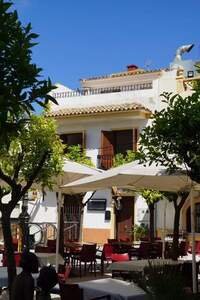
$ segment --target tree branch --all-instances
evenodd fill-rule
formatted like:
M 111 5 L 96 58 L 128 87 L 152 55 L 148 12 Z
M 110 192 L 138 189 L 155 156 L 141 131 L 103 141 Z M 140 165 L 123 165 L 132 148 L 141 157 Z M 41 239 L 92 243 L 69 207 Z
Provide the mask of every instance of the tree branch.
M 44 153 L 36 168 L 33 171 L 28 181 L 27 182 L 27 183 L 22 189 L 21 193 L 21 197 L 25 195 L 25 194 L 29 189 L 32 185 L 37 176 L 44 164 L 49 154 L 49 151 L 48 151 Z
M 23 153 L 19 153 L 17 162 L 13 178 L 15 181 L 18 179 L 19 174 L 22 163 L 23 158 L 24 154 Z
M 189 195 L 189 193 L 181 193 L 180 198 L 181 196 L 181 201 L 179 202 L 178 207 L 181 209 L 183 206 Z
M 15 180 L 13 179 L 9 176 L 3 173 L 2 169 L 0 169 L 0 179 L 1 179 L 13 188 L 14 187 L 17 185 Z

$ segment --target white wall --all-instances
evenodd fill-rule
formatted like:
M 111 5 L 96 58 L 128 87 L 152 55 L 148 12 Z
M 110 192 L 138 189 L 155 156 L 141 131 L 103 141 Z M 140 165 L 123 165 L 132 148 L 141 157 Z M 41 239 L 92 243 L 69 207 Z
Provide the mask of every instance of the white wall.
M 173 229 L 174 215 L 174 210 L 173 203 L 168 201 L 169 200 L 162 200 L 158 202 L 156 206 L 157 206 L 156 211 L 157 218 L 156 227 L 159 228 L 164 228 L 164 219 L 165 207 L 166 209 L 166 229 L 172 230 Z
M 140 225 L 142 223 L 143 223 L 148 225 L 149 221 L 149 216 L 148 207 L 144 198 L 138 194 L 135 197 L 135 205 L 134 210 L 135 208 L 134 215 L 135 224 Z
M 30 222 L 37 223 L 48 223 L 48 222 L 57 224 L 57 208 L 56 193 L 52 192 L 47 192 L 44 198 L 44 200 L 42 195 L 41 193 L 35 201 L 29 201 L 28 211 L 31 216 L 30 221 Z
M 87 208 L 87 204 L 84 209 L 83 226 L 85 228 L 93 228 L 110 229 L 111 223 L 111 221 L 105 221 L 105 211 L 88 211 Z M 112 191 L 108 190 L 97 191 L 93 196 L 92 199 L 96 199 L 100 198 L 108 200 L 107 201 L 106 210 L 111 210 L 111 192 Z M 84 199 L 84 203 L 87 200 L 88 196 L 92 195 L 88 193 Z

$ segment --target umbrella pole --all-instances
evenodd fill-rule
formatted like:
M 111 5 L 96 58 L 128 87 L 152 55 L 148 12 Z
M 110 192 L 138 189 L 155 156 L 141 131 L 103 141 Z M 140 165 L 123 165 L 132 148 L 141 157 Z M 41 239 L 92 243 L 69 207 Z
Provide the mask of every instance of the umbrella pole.
M 165 245 L 166 229 L 166 218 L 167 204 L 167 200 L 168 202 L 167 198 L 165 198 L 164 209 L 163 224 L 163 240 L 162 255 L 163 260 L 165 257 Z
M 58 193 L 57 202 L 58 200 L 57 213 L 57 230 L 56 247 L 56 272 L 58 272 L 59 256 L 59 248 L 60 232 L 60 216 L 61 212 L 62 198 L 62 194 L 60 190 Z
M 196 294 L 197 292 L 197 288 L 196 271 L 196 259 L 195 242 L 195 213 L 194 196 L 194 190 L 192 185 L 191 192 L 190 202 L 191 204 L 191 224 L 192 242 L 192 277 L 193 289 L 193 293 Z

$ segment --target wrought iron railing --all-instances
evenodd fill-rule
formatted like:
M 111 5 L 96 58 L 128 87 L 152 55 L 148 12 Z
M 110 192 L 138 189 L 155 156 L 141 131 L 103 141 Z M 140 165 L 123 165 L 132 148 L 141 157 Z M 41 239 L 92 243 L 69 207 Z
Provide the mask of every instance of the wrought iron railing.
M 99 154 L 97 157 L 98 164 L 98 168 L 106 170 L 111 168 L 113 165 L 113 163 L 114 155 L 110 154 Z
M 87 88 L 77 89 L 72 91 L 64 92 L 55 92 L 51 95 L 55 98 L 63 98 L 81 96 L 85 96 L 98 94 L 111 93 L 122 92 L 127 91 L 144 90 L 148 89 L 152 89 L 152 82 L 148 82 L 146 83 L 141 83 L 124 86 L 120 86 L 104 88 Z
M 78 240 L 79 238 L 80 223 L 78 222 L 64 222 L 64 239 L 65 241 L 72 240 Z

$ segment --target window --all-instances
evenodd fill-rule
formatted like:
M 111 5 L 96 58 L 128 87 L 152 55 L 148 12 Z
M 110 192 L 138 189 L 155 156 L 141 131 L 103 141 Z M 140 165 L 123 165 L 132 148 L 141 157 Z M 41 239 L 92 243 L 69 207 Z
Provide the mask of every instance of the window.
M 87 207 L 87 209 L 90 210 L 105 211 L 106 209 L 106 199 L 92 199 L 88 202 Z
M 106 131 L 102 131 L 102 133 L 100 155 L 98 156 L 99 162 L 100 167 L 104 169 L 108 169 L 112 167 L 113 161 L 114 156 L 119 153 L 126 155 L 127 151 L 128 150 L 132 150 L 136 151 L 137 149 L 138 135 L 138 131 L 137 127 L 132 129 L 126 130 Z
M 79 133 L 75 133 L 65 134 L 61 134 L 60 137 L 65 145 L 70 146 L 76 145 L 80 145 L 81 149 L 82 148 L 84 147 L 84 143 L 83 132 Z
M 200 233 L 200 203 L 196 203 L 195 206 L 195 231 L 196 233 Z M 191 209 L 190 206 L 187 210 L 186 215 L 186 228 L 188 232 L 191 232 Z

